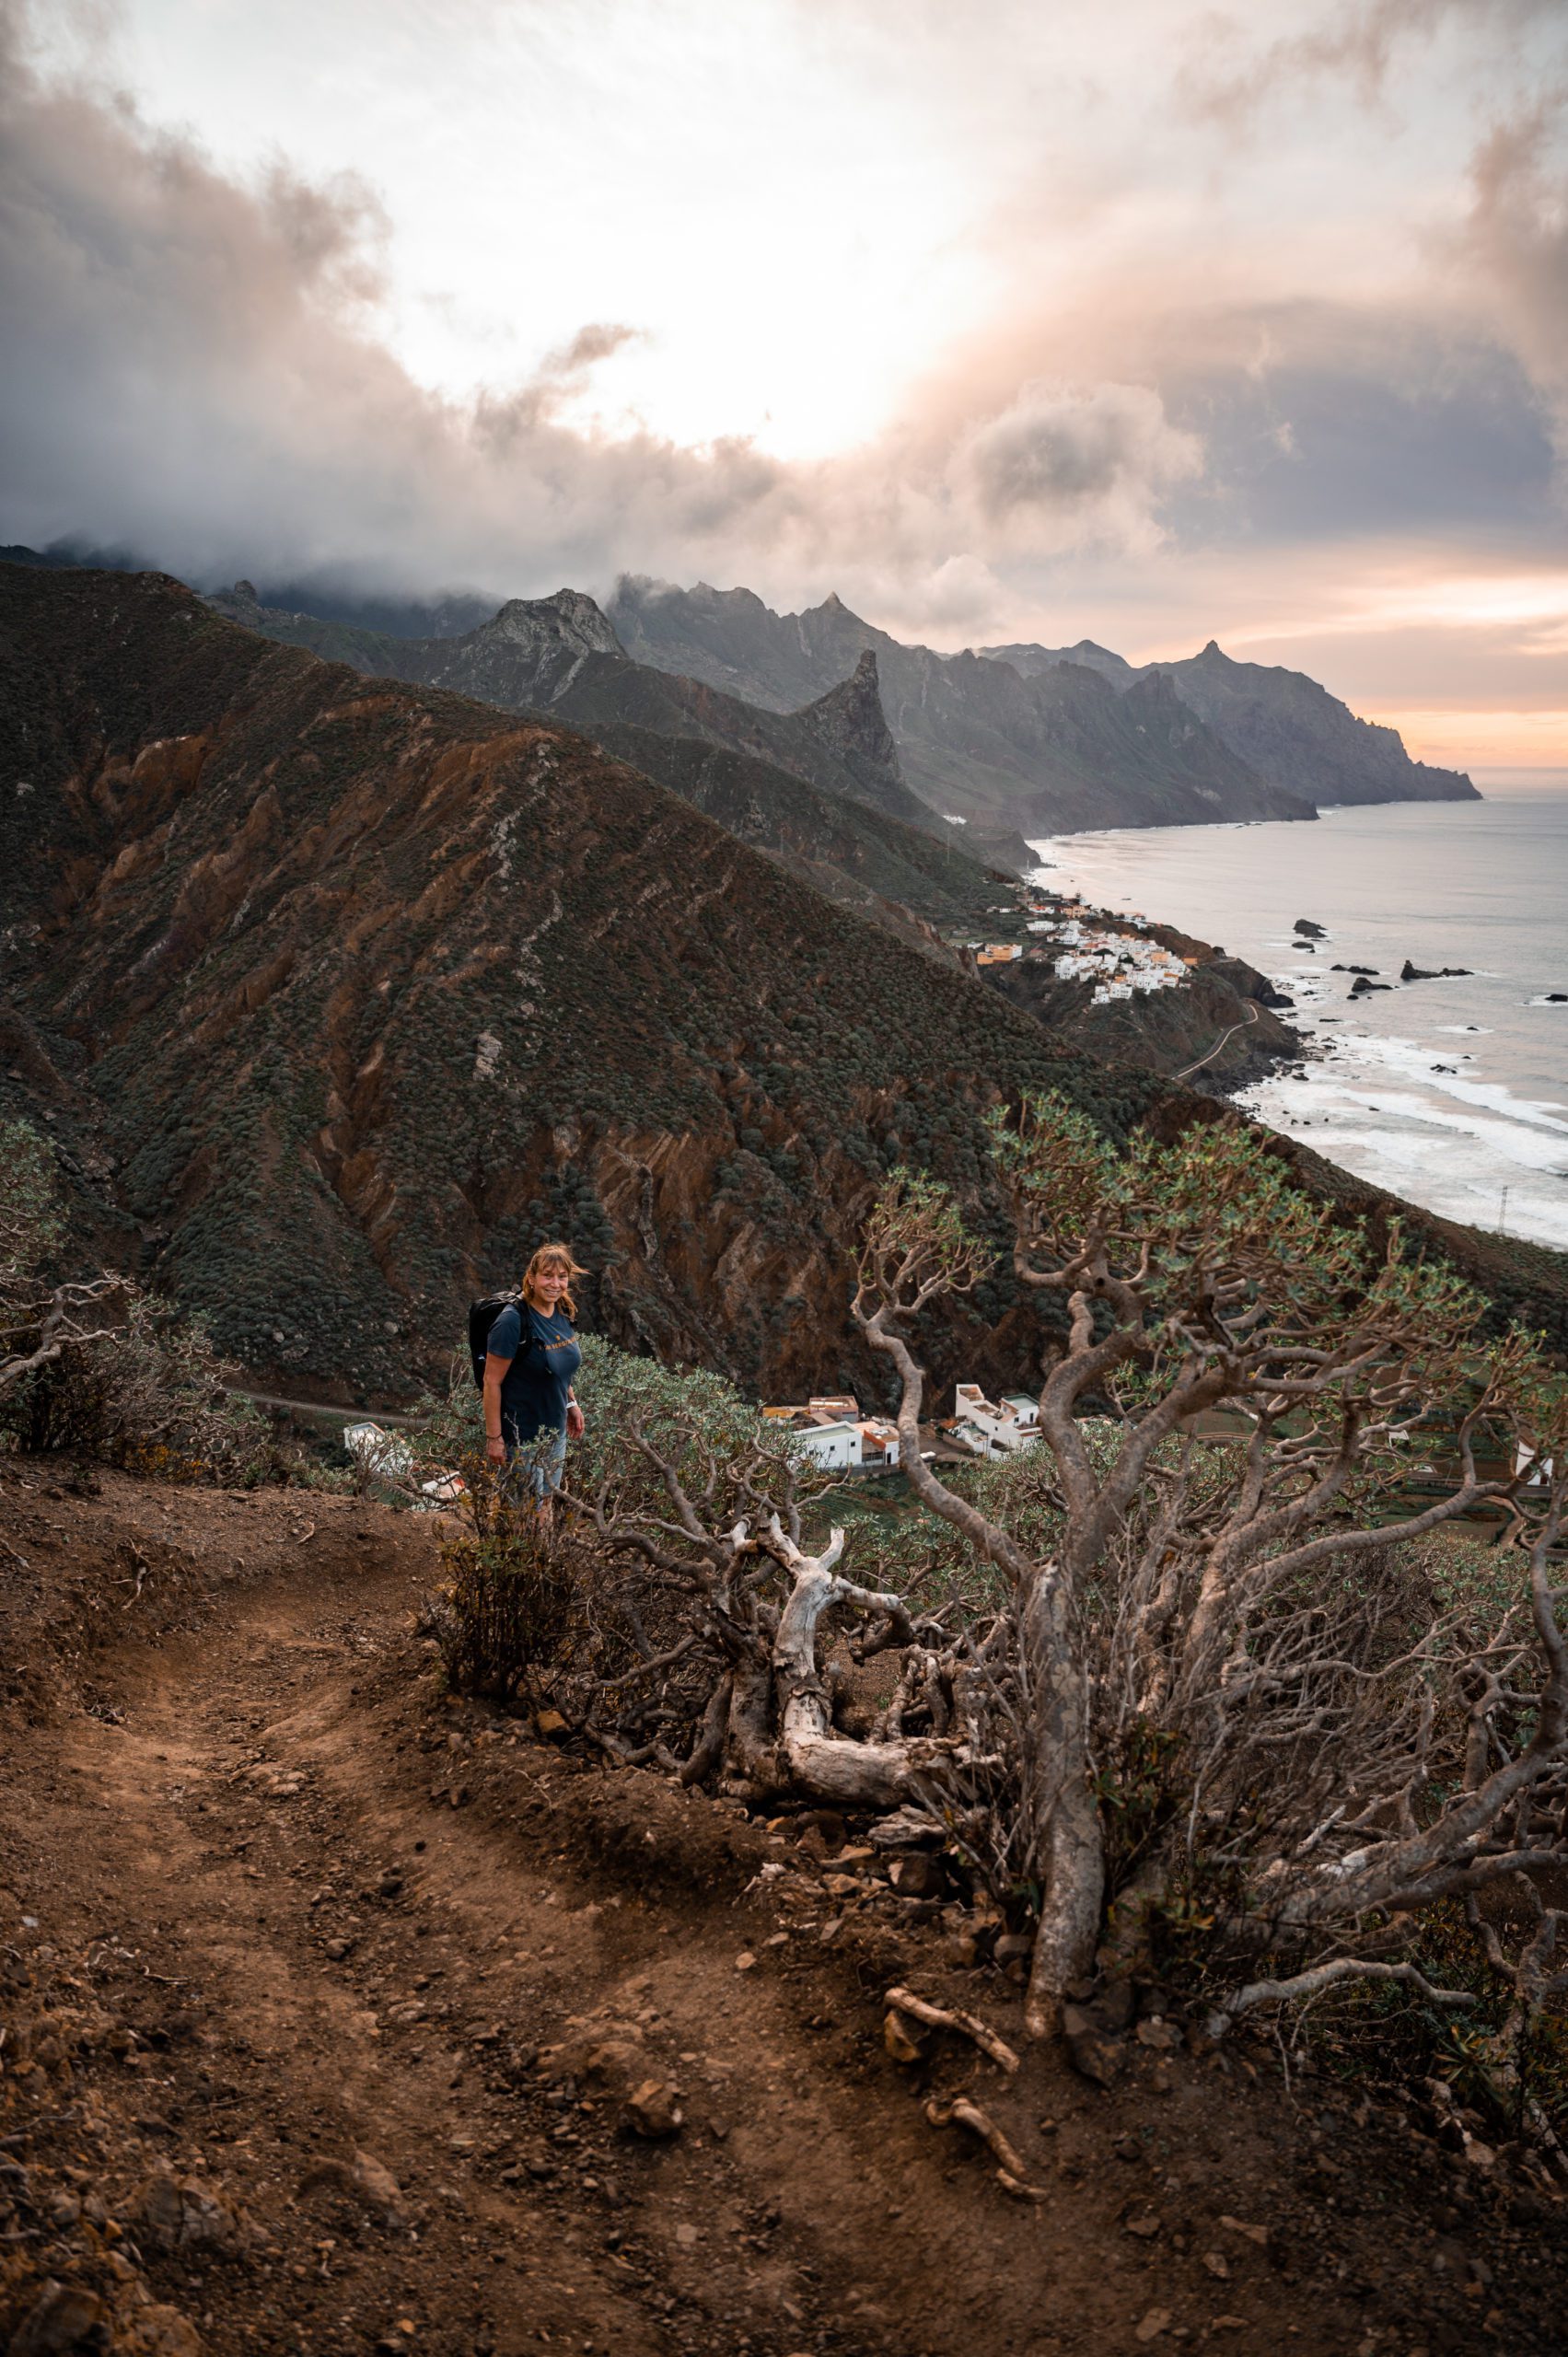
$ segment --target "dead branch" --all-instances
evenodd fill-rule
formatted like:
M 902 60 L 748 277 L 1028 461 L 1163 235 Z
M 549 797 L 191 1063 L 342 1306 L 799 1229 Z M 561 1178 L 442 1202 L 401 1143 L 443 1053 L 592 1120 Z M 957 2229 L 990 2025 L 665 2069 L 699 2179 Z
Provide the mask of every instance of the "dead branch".
M 1411 1962 L 1393 1963 L 1343 1956 L 1282 1980 L 1264 1980 L 1247 1985 L 1208 2015 L 1209 2035 L 1219 2038 L 1237 2020 L 1263 2004 L 1287 2003 L 1315 1997 L 1330 1988 L 1356 1980 L 1398 1983 L 1414 1987 L 1432 2003 L 1458 2011 L 1471 2006 L 1478 2001 L 1472 1992 L 1438 1989 Z
M 854 1310 L 865 1340 L 899 1369 L 905 1467 L 921 1501 L 1013 1585 L 1007 1655 L 992 1671 L 1009 1736 L 1011 1824 L 998 1840 L 1043 1890 L 1025 2016 L 1032 2035 L 1053 2026 L 1064 1989 L 1092 1970 L 1108 1897 L 1128 1930 L 1100 1953 L 1114 1970 L 1141 1910 L 1207 1860 L 1241 1880 L 1249 1895 L 1223 1929 L 1246 1945 L 1311 1952 L 1332 1927 L 1568 1865 L 1568 1648 L 1543 1563 L 1562 1527 L 1568 1391 L 1521 1335 L 1482 1343 L 1480 1301 L 1455 1274 L 1408 1253 L 1396 1223 L 1378 1239 L 1298 1192 L 1250 1132 L 1207 1129 L 1167 1147 L 1141 1136 L 1118 1152 L 1060 1099 L 1045 1097 L 993 1123 L 997 1157 L 1015 1197 L 1017 1270 L 1033 1290 L 1063 1300 L 1067 1341 L 1051 1344 L 1038 1409 L 1049 1464 L 1032 1496 L 1051 1539 L 1024 1547 L 1010 1516 L 947 1487 L 915 1452 L 924 1377 L 902 1329 L 914 1308 L 973 1283 L 978 1262 L 942 1190 L 896 1175 L 868 1224 Z M 1510 1537 L 1534 1536 L 1526 1626 L 1509 1605 L 1486 1626 L 1473 1604 L 1440 1613 L 1411 1596 L 1404 1642 L 1375 1566 L 1485 1505 L 1507 1511 Z M 1110 1878 L 1104 1780 L 1125 1752 L 1146 1792 L 1151 1738 L 1170 1795 Z M 1237 1422 L 1236 1443 L 1196 1440 L 1197 1419 L 1223 1406 Z M 1300 1976 L 1250 1986 L 1309 1997 L 1349 1967 L 1322 1982 Z M 1411 1472 L 1443 1474 L 1439 1496 L 1411 1501 Z M 1417 1440 L 1443 1463 L 1412 1462 Z M 884 1725 L 900 1725 L 902 1685 Z

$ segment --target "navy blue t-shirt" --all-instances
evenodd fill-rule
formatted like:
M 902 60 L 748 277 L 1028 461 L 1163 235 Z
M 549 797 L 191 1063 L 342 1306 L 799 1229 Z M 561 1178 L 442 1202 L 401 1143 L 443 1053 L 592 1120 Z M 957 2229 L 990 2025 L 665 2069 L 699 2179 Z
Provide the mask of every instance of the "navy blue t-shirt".
M 581 1352 L 569 1319 L 561 1311 L 546 1317 L 523 1302 L 504 1308 L 491 1328 L 487 1342 L 488 1354 L 512 1361 L 501 1387 L 503 1437 L 515 1444 L 530 1441 L 543 1430 L 564 1431 L 569 1388 L 581 1364 Z

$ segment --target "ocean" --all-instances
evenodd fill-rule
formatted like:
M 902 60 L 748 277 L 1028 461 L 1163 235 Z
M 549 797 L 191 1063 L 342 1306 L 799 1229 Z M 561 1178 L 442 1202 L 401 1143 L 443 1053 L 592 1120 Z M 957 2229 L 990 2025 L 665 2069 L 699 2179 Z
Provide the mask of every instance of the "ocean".
M 1551 1004 L 1549 993 L 1568 993 L 1568 772 L 1540 773 L 1526 787 L 1516 775 L 1476 773 L 1484 801 L 1359 807 L 1326 811 L 1316 823 L 1267 823 L 1107 831 L 1038 842 L 1042 884 L 1078 888 L 1091 903 L 1166 922 L 1247 958 L 1296 1000 L 1295 1024 L 1314 1045 L 1303 1074 L 1276 1075 L 1243 1093 L 1237 1101 L 1276 1130 L 1299 1132 L 1324 1156 L 1413 1203 L 1471 1225 L 1568 1249 L 1568 1002 Z M 1350 1004 L 1354 976 L 1334 966 L 1369 966 L 1390 989 Z M 1469 968 L 1463 976 L 1399 984 L 1406 958 L 1423 969 Z M 1327 936 L 1309 948 L 1292 930 L 1298 917 L 1321 924 Z

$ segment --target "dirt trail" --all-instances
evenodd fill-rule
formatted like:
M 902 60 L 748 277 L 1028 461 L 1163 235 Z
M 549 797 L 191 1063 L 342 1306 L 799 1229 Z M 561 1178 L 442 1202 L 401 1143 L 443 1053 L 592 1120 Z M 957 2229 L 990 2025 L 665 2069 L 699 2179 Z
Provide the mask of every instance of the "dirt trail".
M 437 1691 L 413 1619 L 434 1572 L 429 1525 L 339 1501 L 234 1503 L 114 1482 L 91 1504 L 29 1503 L 6 1528 L 35 1575 L 50 1516 L 142 1573 L 142 1596 L 200 1625 L 79 1655 L 55 1641 L 53 1696 L 6 1738 L 10 1832 L 0 1875 L 1 1939 L 40 2001 L 125 2025 L 130 2043 L 99 2029 L 50 2081 L 51 2110 L 0 2148 L 84 2199 L 99 2189 L 117 2231 L 43 2247 L 35 2270 L 180 2312 L 211 2351 L 403 2350 L 513 2357 L 548 2346 L 622 2357 L 1090 2352 L 1180 2345 L 1312 2351 L 1550 2348 L 1550 2282 L 1523 2308 L 1497 2305 L 1497 2265 L 1541 2236 L 1455 2182 L 1446 2212 L 1432 2206 L 1447 2159 L 1334 2112 L 1295 2109 L 1249 2064 L 1135 2046 L 1129 2077 L 1109 2095 L 1032 2053 L 1015 2082 L 954 2044 L 912 2078 L 882 2049 L 879 1995 L 893 1978 L 975 2008 L 1016 2040 L 1017 1991 L 1000 1974 L 957 1970 L 931 1905 L 896 1898 L 704 1799 L 567 1760 Z M 1047 2199 L 1010 2201 L 976 2144 L 927 2124 L 923 2102 L 967 2088 L 1006 2126 Z M 160 2247 L 145 2192 L 161 2162 L 219 2207 L 231 2227 Z M 650 2081 L 684 2114 L 679 2132 L 653 2140 L 629 2129 L 626 2094 Z M 203 1566 L 180 1589 L 168 1573 L 183 1551 Z M 158 2351 L 190 2357 L 172 2323 Z

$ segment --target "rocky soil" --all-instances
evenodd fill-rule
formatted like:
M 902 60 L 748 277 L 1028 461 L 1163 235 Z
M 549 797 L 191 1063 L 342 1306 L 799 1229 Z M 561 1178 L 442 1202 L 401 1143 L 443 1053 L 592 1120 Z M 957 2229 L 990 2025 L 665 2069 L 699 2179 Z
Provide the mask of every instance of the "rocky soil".
M 1019 1968 L 994 1926 L 960 1914 L 930 1858 L 900 1866 L 821 1815 L 767 1825 L 637 1772 L 608 1772 L 441 1690 L 416 1616 L 437 1571 L 432 1523 L 349 1500 L 185 1491 L 14 1458 L 0 1472 L 1 1625 L 11 1696 L 0 1737 L 0 2341 L 17 2357 L 56 2351 L 426 2351 L 904 2357 L 1206 2347 L 1318 2353 L 1559 2348 L 1568 2254 L 1562 2199 L 1420 2103 L 1282 2077 L 1270 2045 L 1213 2052 L 1149 1990 L 1135 2025 L 1090 2025 L 1077 2058 L 1030 2050 L 1012 2075 L 961 2037 L 884 2020 L 889 1986 L 970 2012 L 1016 2047 Z M 1038 2200 L 1006 2193 L 982 2141 L 943 2118 L 968 2095 L 1015 2145 Z

